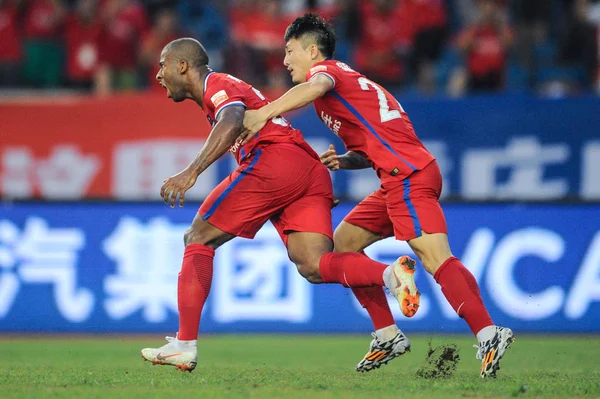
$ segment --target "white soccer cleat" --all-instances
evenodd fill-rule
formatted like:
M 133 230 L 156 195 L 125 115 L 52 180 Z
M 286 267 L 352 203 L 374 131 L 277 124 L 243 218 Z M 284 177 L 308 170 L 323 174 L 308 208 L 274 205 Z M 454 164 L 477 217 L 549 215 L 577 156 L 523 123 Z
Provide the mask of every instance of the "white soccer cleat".
M 495 326 L 496 331 L 493 338 L 480 344 L 479 346 L 475 345 L 473 346 L 478 349 L 475 357 L 482 362 L 480 373 L 481 378 L 492 378 L 496 377 L 496 373 L 500 368 L 500 361 L 504 355 L 505 351 L 510 348 L 515 339 L 511 329 L 503 327 Z
M 415 315 L 419 307 L 420 297 L 421 293 L 417 289 L 414 278 L 415 268 L 416 261 L 407 256 L 402 256 L 395 261 L 390 267 L 390 271 L 384 274 L 384 280 L 386 287 L 392 295 L 396 297 L 404 316 L 411 317 Z
M 168 342 L 167 344 L 159 348 L 148 348 L 142 349 L 141 354 L 143 359 L 151 362 L 155 365 L 171 365 L 177 367 L 179 370 L 191 372 L 196 367 L 197 361 L 197 341 L 179 341 L 176 337 L 165 337 Z
M 371 342 L 369 351 L 359 363 L 356 367 L 356 371 L 361 372 L 367 372 L 380 367 L 388 363 L 389 361 L 410 351 L 411 344 L 408 338 L 400 331 L 394 337 L 386 341 L 379 341 L 375 333 L 371 333 L 374 339 Z

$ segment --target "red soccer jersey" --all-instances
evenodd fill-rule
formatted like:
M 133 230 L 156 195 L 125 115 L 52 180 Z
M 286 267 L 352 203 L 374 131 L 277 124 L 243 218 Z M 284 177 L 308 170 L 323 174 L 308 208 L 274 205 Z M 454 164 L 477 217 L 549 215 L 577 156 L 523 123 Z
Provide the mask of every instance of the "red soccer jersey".
M 18 61 L 21 57 L 21 46 L 18 31 L 18 10 L 16 6 L 10 3 L 0 6 L 0 36 L 3 40 L 0 40 L 0 62 L 13 61 Z
M 99 64 L 99 42 L 102 31 L 102 26 L 99 20 L 84 24 L 77 15 L 73 15 L 68 19 L 66 32 L 67 56 L 67 69 L 68 75 L 72 80 L 85 81 L 91 80 Z
M 335 60 L 327 60 L 314 65 L 307 74 L 307 80 L 318 74 L 323 74 L 333 81 L 334 87 L 322 97 L 314 101 L 316 113 L 330 129 L 341 138 L 348 150 L 359 153 L 368 159 L 381 179 L 403 179 L 416 170 L 421 170 L 434 159 L 417 137 L 408 116 L 399 103 L 388 91 L 343 63 Z
M 58 17 L 58 8 L 51 0 L 37 0 L 28 3 L 28 7 L 26 10 L 24 31 L 26 36 L 29 38 L 53 38 L 57 36 L 61 23 L 60 19 Z
M 503 27 L 504 32 L 494 26 L 487 25 L 477 26 L 477 25 L 466 29 L 460 36 L 458 40 L 465 41 L 472 41 L 473 43 L 468 55 L 468 66 L 471 74 L 475 76 L 482 76 L 488 73 L 498 71 L 503 71 L 507 54 L 507 50 L 503 44 L 502 35 L 512 35 L 511 30 L 507 27 Z
M 227 74 L 211 72 L 205 77 L 205 87 L 203 101 L 204 110 L 211 125 L 215 125 L 221 111 L 228 106 L 238 105 L 250 110 L 258 109 L 269 103 L 262 93 L 250 85 L 237 78 Z M 228 150 L 240 164 L 245 157 L 251 153 L 252 149 L 275 143 L 291 143 L 299 146 L 315 159 L 319 160 L 319 157 L 304 140 L 300 131 L 293 129 L 287 121 L 279 116 L 272 119 L 247 143 L 241 149 L 238 141 Z
M 100 40 L 101 46 L 101 57 L 102 61 L 118 69 L 134 68 L 138 60 L 138 49 L 143 36 L 147 29 L 148 23 L 144 7 L 139 2 L 134 2 L 129 4 L 122 9 L 110 20 L 105 24 L 103 33 Z

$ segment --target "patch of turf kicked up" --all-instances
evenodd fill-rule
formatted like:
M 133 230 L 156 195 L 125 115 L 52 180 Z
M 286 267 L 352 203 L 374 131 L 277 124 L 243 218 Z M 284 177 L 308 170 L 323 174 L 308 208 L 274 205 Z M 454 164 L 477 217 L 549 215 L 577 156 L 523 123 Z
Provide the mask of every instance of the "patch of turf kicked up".
M 429 349 L 424 363 L 417 369 L 416 374 L 418 377 L 428 379 L 438 379 L 449 378 L 453 376 L 460 358 L 458 346 L 452 344 L 445 344 L 432 348 L 431 341 L 429 341 Z

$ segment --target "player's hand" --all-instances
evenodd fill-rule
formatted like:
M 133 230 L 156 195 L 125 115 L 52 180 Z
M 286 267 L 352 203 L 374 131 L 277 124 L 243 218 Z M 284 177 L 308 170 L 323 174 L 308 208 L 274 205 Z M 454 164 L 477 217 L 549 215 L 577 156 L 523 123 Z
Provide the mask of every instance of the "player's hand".
M 194 172 L 187 169 L 167 179 L 165 179 L 161 188 L 160 194 L 166 204 L 169 204 L 171 208 L 174 208 L 178 196 L 179 198 L 179 205 L 181 208 L 184 204 L 185 198 L 185 194 L 195 183 L 197 179 L 197 174 Z
M 243 123 L 244 127 L 244 130 L 238 138 L 242 140 L 242 145 L 246 144 L 251 138 L 265 126 L 268 120 L 262 114 L 261 110 L 247 110 L 244 115 L 244 119 Z
M 327 150 L 320 155 L 320 159 L 323 164 L 329 169 L 333 171 L 336 171 L 340 169 L 340 164 L 339 157 L 332 143 Z

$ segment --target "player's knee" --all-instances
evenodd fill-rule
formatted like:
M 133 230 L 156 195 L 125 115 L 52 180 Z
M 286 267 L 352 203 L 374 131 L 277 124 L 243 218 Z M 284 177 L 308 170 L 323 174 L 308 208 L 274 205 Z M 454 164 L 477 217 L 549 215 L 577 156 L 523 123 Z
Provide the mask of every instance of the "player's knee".
M 424 268 L 429 274 L 434 275 L 439 268 L 439 266 L 442 264 L 437 261 L 432 259 L 433 258 L 425 258 L 421 260 Z
M 428 234 L 424 233 L 421 237 L 409 241 L 409 244 L 417 256 L 418 256 L 426 271 L 432 275 L 434 275 L 441 265 L 449 258 L 453 256 L 450 249 L 447 237 L 445 234 Z
M 313 284 L 317 284 L 322 283 L 322 279 L 321 279 L 318 267 L 315 268 L 314 265 L 308 264 L 297 264 L 297 268 L 300 274 L 309 282 Z
M 322 283 L 319 268 L 319 259 L 292 259 L 296 265 L 298 271 L 301 276 L 311 283 L 316 284 Z
M 434 249 L 422 252 L 418 254 L 421 261 L 426 271 L 432 275 L 434 275 L 442 264 L 449 258 L 453 255 L 449 252 L 445 251 L 437 251 Z
M 192 228 L 190 228 L 186 230 L 184 234 L 184 245 L 186 246 L 192 243 L 192 240 L 194 236 L 194 232 Z
M 346 234 L 342 231 L 336 230 L 334 233 L 334 252 L 358 252 L 363 248 L 359 248 L 359 243 L 354 239 Z
M 184 243 L 186 246 L 192 244 L 201 244 L 205 245 L 209 244 L 209 240 L 203 232 L 191 227 L 184 232 Z

